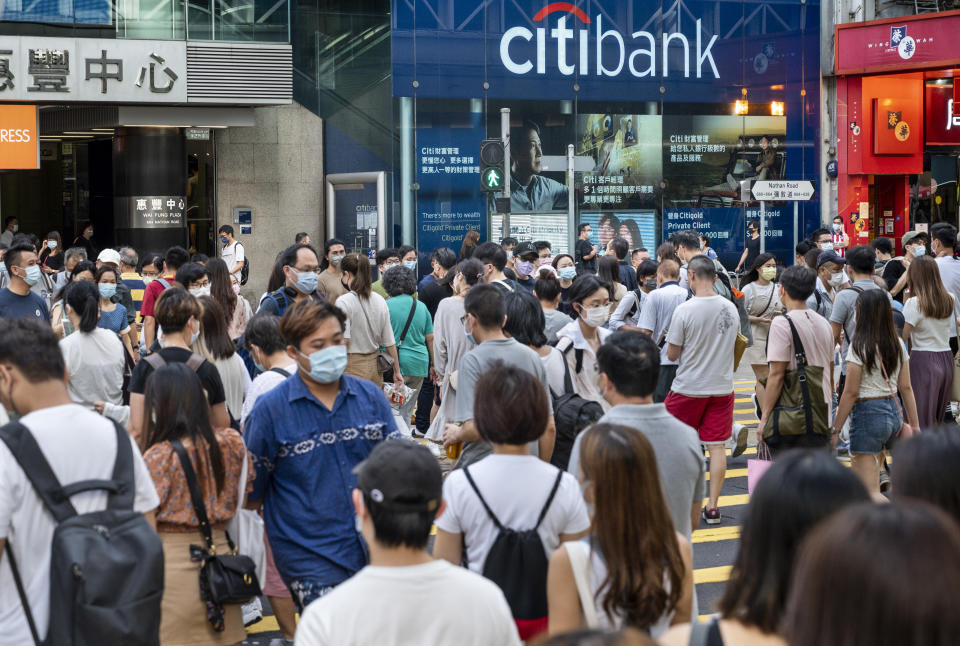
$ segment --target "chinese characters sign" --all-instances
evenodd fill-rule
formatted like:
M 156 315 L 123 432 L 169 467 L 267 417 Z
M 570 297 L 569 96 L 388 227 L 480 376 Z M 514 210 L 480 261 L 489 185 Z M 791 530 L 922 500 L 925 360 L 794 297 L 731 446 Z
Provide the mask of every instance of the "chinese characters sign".
M 140 229 L 167 228 L 179 228 L 185 226 L 185 218 L 186 198 L 182 196 L 135 196 L 126 198 L 118 198 L 127 201 L 126 211 L 128 218 L 128 227 Z
M 863 23 L 850 23 L 836 27 L 836 57 L 835 70 L 837 74 L 855 74 L 894 69 L 904 69 L 935 66 L 954 67 L 960 59 L 956 47 L 956 35 L 960 29 L 960 13 L 950 12 L 925 14 L 921 16 Z
M 124 101 L 139 102 L 186 102 L 186 42 L 171 41 L 115 40 L 0 36 L 0 101 L 66 101 L 113 102 Z

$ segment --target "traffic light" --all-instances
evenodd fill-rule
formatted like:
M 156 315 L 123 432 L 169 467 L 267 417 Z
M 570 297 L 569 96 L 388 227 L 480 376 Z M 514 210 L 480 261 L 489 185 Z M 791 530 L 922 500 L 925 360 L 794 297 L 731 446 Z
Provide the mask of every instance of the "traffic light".
M 498 139 L 486 139 L 481 142 L 480 153 L 481 167 L 481 180 L 482 190 L 490 192 L 501 192 L 505 181 L 504 172 L 504 149 L 502 141 Z

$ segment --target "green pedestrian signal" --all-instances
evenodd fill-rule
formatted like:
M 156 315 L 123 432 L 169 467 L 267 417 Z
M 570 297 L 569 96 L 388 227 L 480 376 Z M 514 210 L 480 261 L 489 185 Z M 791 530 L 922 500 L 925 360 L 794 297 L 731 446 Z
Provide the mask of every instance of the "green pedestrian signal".
M 481 179 L 483 190 L 493 192 L 503 190 L 504 177 L 503 170 L 497 167 L 488 167 L 482 172 Z

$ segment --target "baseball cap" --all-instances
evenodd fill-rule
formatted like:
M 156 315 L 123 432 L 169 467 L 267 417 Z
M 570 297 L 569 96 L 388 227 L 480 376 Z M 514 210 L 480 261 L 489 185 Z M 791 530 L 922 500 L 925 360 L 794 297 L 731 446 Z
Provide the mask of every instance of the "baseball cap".
M 838 255 L 835 251 L 829 250 L 820 253 L 817 259 L 817 267 L 818 269 L 827 262 L 831 262 L 842 265 L 846 264 L 846 260 Z
M 121 263 L 121 256 L 116 250 L 110 249 L 105 249 L 97 256 L 97 261 L 103 263 L 110 263 L 119 266 Z
M 528 253 L 532 253 L 537 254 L 536 250 L 532 243 L 528 241 L 522 241 L 524 242 L 519 242 L 512 252 L 515 257 L 519 257 L 523 255 Z
M 905 245 L 910 244 L 913 239 L 924 234 L 920 231 L 909 231 L 902 236 L 901 241 L 902 246 L 907 246 Z
M 406 440 L 389 440 L 376 446 L 367 459 L 356 466 L 353 471 L 357 478 L 357 487 L 375 504 L 386 509 L 401 512 L 437 512 L 442 496 L 442 473 L 435 457 L 425 446 Z

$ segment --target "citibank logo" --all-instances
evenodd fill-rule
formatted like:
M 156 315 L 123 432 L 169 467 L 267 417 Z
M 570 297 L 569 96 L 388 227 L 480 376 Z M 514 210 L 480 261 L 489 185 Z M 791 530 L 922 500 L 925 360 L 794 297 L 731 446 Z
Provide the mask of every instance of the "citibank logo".
M 629 39 L 614 29 L 603 31 L 602 15 L 597 15 L 594 22 L 579 8 L 567 2 L 553 2 L 541 9 L 533 18 L 534 22 L 545 21 L 550 14 L 557 12 L 563 13 L 555 27 L 549 30 L 549 36 L 555 42 L 557 70 L 568 77 L 578 70 L 581 76 L 591 75 L 613 77 L 621 75 L 625 71 L 637 78 L 656 77 L 659 69 L 662 77 L 669 77 L 668 56 L 671 47 L 682 52 L 684 64 L 683 78 L 690 78 L 692 67 L 696 78 L 701 78 L 707 65 L 706 73 L 720 78 L 711 50 L 717 39 L 716 35 L 711 36 L 704 49 L 701 20 L 696 20 L 695 51 L 691 47 L 690 39 L 682 32 L 663 33 L 659 41 L 653 33 L 641 30 L 631 33 Z M 502 36 L 499 49 L 501 60 L 506 69 L 515 75 L 525 75 L 536 69 L 536 74 L 547 74 L 547 27 L 540 27 L 532 31 L 525 27 L 517 26 L 508 29 Z M 572 53 L 568 41 L 574 41 L 576 23 L 568 28 L 566 14 L 572 14 L 582 24 L 594 27 L 581 26 Z M 613 45 L 604 60 L 604 41 Z M 590 60 L 591 48 L 594 54 L 592 65 Z M 591 47 L 591 31 L 593 31 L 593 47 Z

